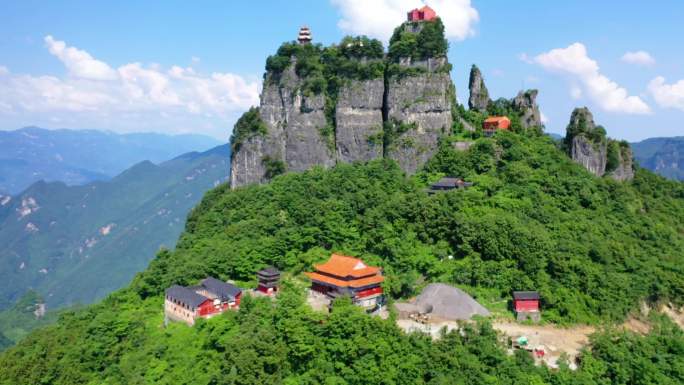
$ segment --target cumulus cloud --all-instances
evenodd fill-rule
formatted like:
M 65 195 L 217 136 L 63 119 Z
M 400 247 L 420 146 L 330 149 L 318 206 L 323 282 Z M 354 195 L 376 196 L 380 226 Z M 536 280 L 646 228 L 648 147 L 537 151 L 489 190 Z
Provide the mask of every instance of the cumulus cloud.
M 6 127 L 12 124 L 47 124 L 44 122 L 60 122 L 73 128 L 81 128 L 85 121 L 90 127 L 127 130 L 163 130 L 167 127 L 174 127 L 169 131 L 198 131 L 217 136 L 228 137 L 231 122 L 241 111 L 258 104 L 260 82 L 229 73 L 200 74 L 190 67 L 185 68 L 176 66 L 166 69 L 159 65 L 145 65 L 135 62 L 114 68 L 105 62 L 95 59 L 87 52 L 48 36 L 45 39 L 47 49 L 64 64 L 68 72 L 66 76 L 31 75 L 14 73 L 5 67 L 0 67 L 0 119 Z
M 631 114 L 647 114 L 651 112 L 650 108 L 639 96 L 629 96 L 628 91 L 601 73 L 598 63 L 589 57 L 585 46 L 580 43 L 575 43 L 565 48 L 558 48 L 534 57 L 534 62 L 548 71 L 566 75 L 572 78 L 573 82 L 578 82 L 582 87 L 571 87 L 571 93 L 573 97 L 580 97 L 584 93 L 601 108 L 607 111 Z
M 624 62 L 641 66 L 651 66 L 656 63 L 655 59 L 646 51 L 629 51 L 624 54 L 620 59 Z
M 445 34 L 448 39 L 461 41 L 475 34 L 475 25 L 479 20 L 479 13 L 471 4 L 471 0 L 375 0 L 371 1 L 365 0 L 331 0 L 332 4 L 339 9 L 342 17 L 338 24 L 339 28 L 348 33 L 369 36 L 388 42 L 394 28 L 406 20 L 406 15 L 409 10 L 427 5 L 433 8 L 441 18 L 445 26 Z
M 672 84 L 666 84 L 664 77 L 660 76 L 652 80 L 649 84 L 648 89 L 651 94 L 658 105 L 665 108 L 675 108 L 684 111 L 684 79 Z
M 88 53 L 73 47 L 68 47 L 64 41 L 55 40 L 52 36 L 48 35 L 44 39 L 49 52 L 61 60 L 73 76 L 86 79 L 101 80 L 110 80 L 115 78 L 116 73 L 110 66 L 103 62 L 95 59 Z

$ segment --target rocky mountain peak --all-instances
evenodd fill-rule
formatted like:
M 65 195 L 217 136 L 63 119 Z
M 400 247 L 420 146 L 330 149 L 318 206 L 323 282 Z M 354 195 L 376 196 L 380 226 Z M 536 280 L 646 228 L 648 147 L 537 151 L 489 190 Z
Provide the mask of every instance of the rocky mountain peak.
M 538 90 L 534 89 L 532 90 L 520 91 L 512 101 L 513 108 L 521 113 L 521 123 L 523 128 L 542 127 L 541 114 L 538 106 L 536 100 L 538 94 Z
M 628 143 L 607 138 L 605 129 L 594 121 L 593 115 L 587 107 L 573 109 L 566 133 L 565 144 L 571 158 L 596 176 L 602 176 L 607 175 L 619 181 L 631 180 L 634 175 L 632 157 L 632 151 Z
M 436 151 L 439 138 L 452 130 L 452 105 L 455 100 L 454 86 L 449 75 L 451 67 L 446 58 L 447 45 L 441 20 L 420 22 L 420 28 L 407 28 L 413 23 L 405 23 L 396 29 L 386 55 L 380 41 L 361 37 L 347 37 L 339 44 L 328 47 L 309 44 L 284 43 L 275 55 L 268 57 L 260 106 L 247 112 L 236 124 L 232 139 L 231 188 L 266 182 L 276 175 L 288 171 L 303 171 L 315 166 L 331 167 L 339 162 L 367 161 L 384 157 L 396 160 L 405 172 L 412 173 L 421 167 Z
M 468 103 L 469 109 L 484 113 L 491 101 L 480 70 L 474 63 L 471 68 L 469 80 L 469 87 L 470 95 Z

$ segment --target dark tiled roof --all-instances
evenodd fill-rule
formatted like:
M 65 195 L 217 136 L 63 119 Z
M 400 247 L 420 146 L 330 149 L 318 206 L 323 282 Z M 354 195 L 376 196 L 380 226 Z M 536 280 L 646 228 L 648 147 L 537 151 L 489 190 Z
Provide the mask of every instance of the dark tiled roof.
M 514 291 L 513 294 L 513 298 L 517 300 L 539 300 L 540 298 L 539 293 L 535 291 Z
M 453 188 L 461 186 L 468 187 L 472 185 L 472 183 L 466 182 L 459 178 L 449 177 L 443 177 L 437 182 L 432 185 L 432 188 Z
M 214 294 L 223 301 L 230 300 L 234 300 L 236 296 L 241 293 L 241 289 L 231 284 L 224 282 L 212 277 L 208 277 L 201 282 L 201 286 L 205 288 L 208 291 Z
M 271 266 L 268 267 L 257 272 L 258 275 L 267 276 L 273 276 L 280 275 L 280 271 L 277 269 Z
M 192 309 L 194 309 L 207 300 L 209 299 L 205 297 L 188 288 L 177 285 L 173 285 L 166 290 L 166 296 L 170 298 L 185 304 Z

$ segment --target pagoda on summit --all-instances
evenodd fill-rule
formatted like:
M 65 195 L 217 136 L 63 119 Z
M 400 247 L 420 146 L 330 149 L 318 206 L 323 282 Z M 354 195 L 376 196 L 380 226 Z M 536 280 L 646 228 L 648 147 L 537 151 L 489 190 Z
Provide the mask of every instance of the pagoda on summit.
M 312 39 L 311 32 L 308 26 L 302 26 L 299 31 L 298 37 L 297 41 L 298 40 L 299 44 L 303 44 L 302 45 L 311 43 Z

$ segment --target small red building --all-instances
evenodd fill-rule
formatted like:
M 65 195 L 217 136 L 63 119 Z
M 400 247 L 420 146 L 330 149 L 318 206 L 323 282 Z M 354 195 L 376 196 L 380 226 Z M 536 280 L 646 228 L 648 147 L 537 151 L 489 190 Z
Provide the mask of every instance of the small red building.
M 537 323 L 540 319 L 540 296 L 538 292 L 534 291 L 513 291 L 513 308 L 516 313 L 517 319 L 519 321 L 523 321 L 527 319 L 530 319 Z
M 428 6 L 425 6 L 419 9 L 417 8 L 410 11 L 407 16 L 408 21 L 412 22 L 427 21 L 432 21 L 437 18 L 437 14 L 433 9 Z
M 314 265 L 316 272 L 305 273 L 312 281 L 311 290 L 325 295 L 332 299 L 342 296 L 349 296 L 355 304 L 367 309 L 373 309 L 382 303 L 383 291 L 381 285 L 384 280 L 379 267 L 368 266 L 360 259 L 336 254 L 332 254 L 326 263 Z
M 506 130 L 510 129 L 511 122 L 509 118 L 505 116 L 495 116 L 485 119 L 483 125 L 483 130 L 486 136 L 490 136 L 494 134 L 498 130 Z

